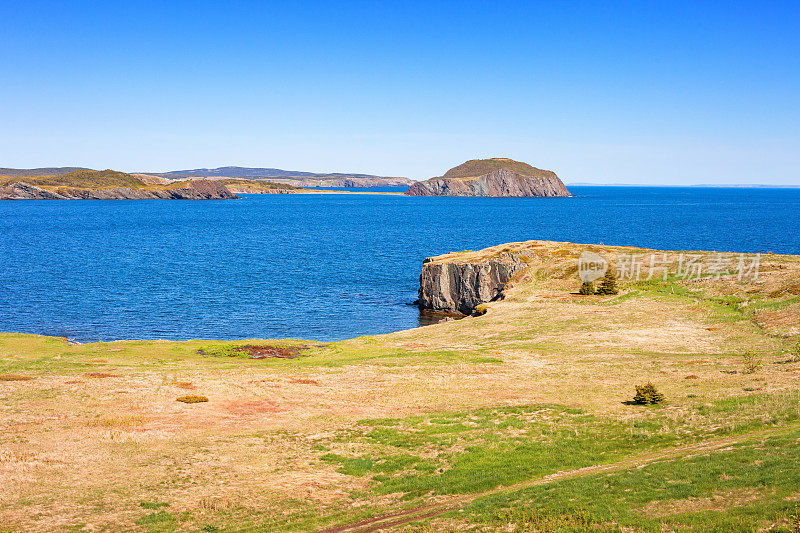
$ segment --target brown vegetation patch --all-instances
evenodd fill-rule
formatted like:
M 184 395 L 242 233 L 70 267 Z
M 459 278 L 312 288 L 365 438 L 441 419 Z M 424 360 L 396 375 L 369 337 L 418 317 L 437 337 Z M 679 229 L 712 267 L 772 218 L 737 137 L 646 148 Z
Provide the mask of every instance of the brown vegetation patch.
M 706 498 L 690 498 L 682 500 L 664 501 L 654 501 L 647 505 L 643 510 L 648 516 L 664 516 L 690 512 L 692 513 L 704 511 L 723 511 L 730 508 L 742 506 L 759 499 L 760 495 L 757 491 L 750 489 L 739 489 L 722 493 L 718 493 Z
M 244 356 L 253 359 L 279 358 L 290 359 L 296 358 L 301 356 L 303 351 L 309 348 L 309 346 L 303 345 L 284 347 L 280 347 L 272 345 L 242 345 L 240 346 L 227 347 L 220 350 L 208 350 L 200 349 L 195 352 L 201 355 L 209 355 L 217 357 L 239 357 Z
M 685 376 L 684 380 L 685 379 L 699 379 L 699 377 L 697 375 L 692 374 Z
M 31 376 L 28 376 L 17 374 L 0 374 L 0 381 L 27 381 L 35 379 Z
M 269 345 L 246 345 L 238 348 L 238 351 L 244 352 L 252 359 L 279 358 L 283 358 L 292 359 L 300 356 L 300 352 L 308 348 L 307 346 L 278 347 Z
M 87 373 L 84 373 L 83 376 L 89 378 L 100 378 L 119 377 L 123 377 L 119 374 L 115 374 L 103 372 L 91 372 Z
M 280 411 L 275 401 L 269 400 L 233 400 L 223 403 L 224 410 L 231 414 L 244 417 L 268 413 L 274 413 Z
M 189 404 L 194 403 L 200 403 L 209 401 L 207 397 L 200 395 L 187 395 L 176 398 L 176 400 L 180 402 Z
M 784 296 L 795 295 L 800 295 L 800 283 L 793 283 L 776 290 L 770 293 L 770 297 L 776 298 Z
M 800 334 L 800 305 L 795 304 L 782 309 L 771 311 L 762 311 L 757 314 L 756 320 L 759 325 L 770 333 L 782 336 L 791 336 Z
M 303 384 L 308 384 L 319 385 L 319 382 L 313 379 L 305 378 L 292 378 L 294 379 L 290 379 L 290 383 Z

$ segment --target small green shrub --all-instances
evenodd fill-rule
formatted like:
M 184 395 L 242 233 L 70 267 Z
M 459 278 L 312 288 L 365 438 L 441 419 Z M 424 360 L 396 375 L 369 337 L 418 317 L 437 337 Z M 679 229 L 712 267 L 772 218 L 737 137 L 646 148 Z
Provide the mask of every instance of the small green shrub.
M 486 314 L 489 308 L 486 304 L 479 304 L 474 308 L 473 313 L 474 316 L 481 316 Z
M 758 371 L 762 367 L 762 363 L 758 356 L 757 351 L 750 349 L 744 353 L 743 357 L 745 369 L 744 372 L 746 374 L 752 374 Z
M 593 283 L 590 281 L 586 281 L 588 282 L 583 282 L 579 290 L 579 294 L 584 295 L 591 295 L 595 294 L 595 289 Z
M 651 405 L 660 403 L 664 401 L 664 395 L 660 393 L 652 383 L 649 381 L 646 385 L 640 386 L 639 385 L 635 386 L 636 392 L 633 401 L 634 404 L 643 405 Z
M 142 501 L 141 503 L 140 501 L 140 506 L 145 509 L 154 510 L 165 507 L 167 507 L 170 505 L 168 503 L 158 502 L 148 502 Z
M 800 343 L 798 343 L 789 351 L 790 357 L 789 362 L 800 362 Z
M 209 401 L 207 397 L 200 395 L 188 395 L 182 396 L 175 399 L 180 402 L 189 404 L 196 403 L 208 402 Z
M 603 278 L 599 288 L 597 289 L 596 294 L 601 295 L 615 295 L 619 293 L 619 292 L 616 286 L 616 276 L 614 273 L 614 269 L 610 266 L 609 266 Z

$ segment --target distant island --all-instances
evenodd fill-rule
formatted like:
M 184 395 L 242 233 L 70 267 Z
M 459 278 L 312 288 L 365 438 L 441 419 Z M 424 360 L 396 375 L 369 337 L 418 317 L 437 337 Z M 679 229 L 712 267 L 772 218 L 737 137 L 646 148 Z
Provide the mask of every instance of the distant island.
M 572 195 L 554 172 L 537 168 L 525 163 L 506 158 L 491 158 L 468 161 L 447 171 L 444 175 L 413 184 L 405 194 L 412 196 L 532 197 L 567 197 Z

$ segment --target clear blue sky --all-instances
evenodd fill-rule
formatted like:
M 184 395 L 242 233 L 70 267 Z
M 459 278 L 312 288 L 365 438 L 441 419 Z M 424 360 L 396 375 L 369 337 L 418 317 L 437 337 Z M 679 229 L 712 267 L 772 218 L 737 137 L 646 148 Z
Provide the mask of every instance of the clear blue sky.
M 507 156 L 555 171 L 567 181 L 685 184 L 700 183 L 755 183 L 800 184 L 800 1 L 789 2 L 415 2 L 51 2 L 6 0 L 0 3 L 0 167 L 76 166 L 150 171 L 230 165 L 263 166 L 312 171 L 355 171 L 427 179 L 471 157 Z

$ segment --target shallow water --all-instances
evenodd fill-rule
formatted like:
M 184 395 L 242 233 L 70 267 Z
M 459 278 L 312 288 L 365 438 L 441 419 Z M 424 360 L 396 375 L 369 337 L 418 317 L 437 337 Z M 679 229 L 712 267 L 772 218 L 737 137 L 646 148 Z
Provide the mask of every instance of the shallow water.
M 418 310 L 410 304 L 416 297 L 421 261 L 427 256 L 531 239 L 628 245 L 665 249 L 693 249 L 753 252 L 800 253 L 800 190 L 603 187 L 571 187 L 574 198 L 432 198 L 379 195 L 248 195 L 237 201 L 36 201 L 0 202 L 0 331 L 16 331 L 65 336 L 79 340 L 291 337 L 332 340 L 405 329 L 419 325 Z

